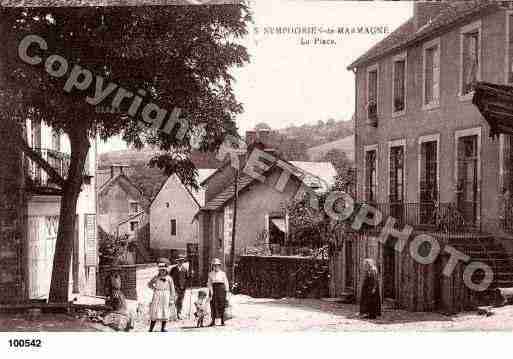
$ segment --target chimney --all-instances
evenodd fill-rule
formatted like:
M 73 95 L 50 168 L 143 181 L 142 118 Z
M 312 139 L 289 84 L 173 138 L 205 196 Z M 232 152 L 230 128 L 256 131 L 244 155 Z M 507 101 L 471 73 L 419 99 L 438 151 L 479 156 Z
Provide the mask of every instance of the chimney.
M 442 9 L 451 5 L 443 4 L 444 1 L 438 0 L 434 0 L 430 1 L 415 1 L 413 7 L 413 17 L 414 21 L 415 29 L 418 30 L 436 17 L 440 13 Z
M 260 129 L 258 132 L 258 136 L 259 142 L 261 142 L 265 147 L 266 148 L 271 147 L 270 140 L 270 130 L 268 129 Z
M 249 130 L 245 132 L 247 133 L 246 134 L 245 138 L 247 146 L 249 146 L 253 144 L 257 141 L 257 132 L 253 130 Z

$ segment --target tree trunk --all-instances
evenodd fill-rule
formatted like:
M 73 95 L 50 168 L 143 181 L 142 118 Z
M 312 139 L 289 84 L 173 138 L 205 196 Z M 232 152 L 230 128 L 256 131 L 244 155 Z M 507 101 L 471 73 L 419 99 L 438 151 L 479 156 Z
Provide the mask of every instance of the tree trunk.
M 49 302 L 68 302 L 69 282 L 75 225 L 76 207 L 83 180 L 83 170 L 90 144 L 85 130 L 77 130 L 70 134 L 71 157 L 69 170 L 63 190 L 61 201 L 59 223 L 54 256 L 52 274 L 49 297 Z

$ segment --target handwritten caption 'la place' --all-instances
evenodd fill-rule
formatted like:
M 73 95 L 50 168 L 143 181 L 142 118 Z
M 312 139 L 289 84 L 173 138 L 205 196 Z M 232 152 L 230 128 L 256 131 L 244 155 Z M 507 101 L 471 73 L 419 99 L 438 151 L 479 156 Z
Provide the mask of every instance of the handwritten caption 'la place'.
M 389 33 L 389 29 L 387 25 L 342 25 L 336 26 L 314 25 L 280 25 L 278 26 L 264 26 L 255 28 L 255 33 L 259 38 L 266 37 L 268 38 L 273 37 L 282 36 L 296 39 L 300 45 L 314 45 L 323 46 L 336 45 L 340 36 L 361 35 L 367 36 L 372 35 L 381 35 Z

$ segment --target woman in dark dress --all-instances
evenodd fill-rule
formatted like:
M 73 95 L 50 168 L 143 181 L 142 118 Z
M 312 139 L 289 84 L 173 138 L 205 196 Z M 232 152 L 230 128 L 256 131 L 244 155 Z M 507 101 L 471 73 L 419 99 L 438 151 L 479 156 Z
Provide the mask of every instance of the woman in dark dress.
M 209 274 L 207 284 L 211 298 L 211 311 L 212 321 L 210 326 L 214 326 L 216 318 L 221 318 L 221 325 L 225 326 L 224 325 L 225 318 L 224 317 L 224 313 L 226 305 L 226 299 L 229 292 L 229 285 L 227 277 L 225 272 L 221 270 L 221 261 L 218 259 L 214 259 L 212 263 L 213 269 Z
M 364 259 L 364 265 L 365 275 L 362 286 L 360 305 L 360 315 L 369 319 L 376 319 L 376 317 L 381 315 L 381 301 L 379 281 L 377 268 L 373 259 Z

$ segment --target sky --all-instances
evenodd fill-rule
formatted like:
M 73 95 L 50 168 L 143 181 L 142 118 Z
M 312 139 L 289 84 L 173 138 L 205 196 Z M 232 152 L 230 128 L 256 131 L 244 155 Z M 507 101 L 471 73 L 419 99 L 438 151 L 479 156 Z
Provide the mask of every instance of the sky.
M 236 81 L 234 91 L 237 98 L 244 105 L 244 113 L 238 117 L 237 124 L 241 134 L 260 122 L 265 122 L 275 129 L 308 123 L 315 123 L 333 118 L 337 120 L 349 120 L 354 112 L 354 74 L 346 69 L 349 64 L 409 18 L 412 14 L 412 3 L 405 1 L 366 1 L 354 2 L 350 1 L 276 0 L 252 0 L 253 22 L 250 26 L 248 36 L 242 40 L 250 55 L 250 63 L 241 68 L 233 69 L 232 73 Z M 268 29 L 279 27 L 295 28 L 299 26 L 304 27 L 308 26 L 336 32 L 332 34 L 325 32 L 317 35 L 285 34 L 270 33 Z M 337 34 L 338 28 L 350 28 L 354 26 L 387 28 L 375 34 Z M 127 146 L 117 137 L 99 145 L 99 152 L 123 149 Z M 322 44 L 315 43 L 316 38 L 330 42 Z

